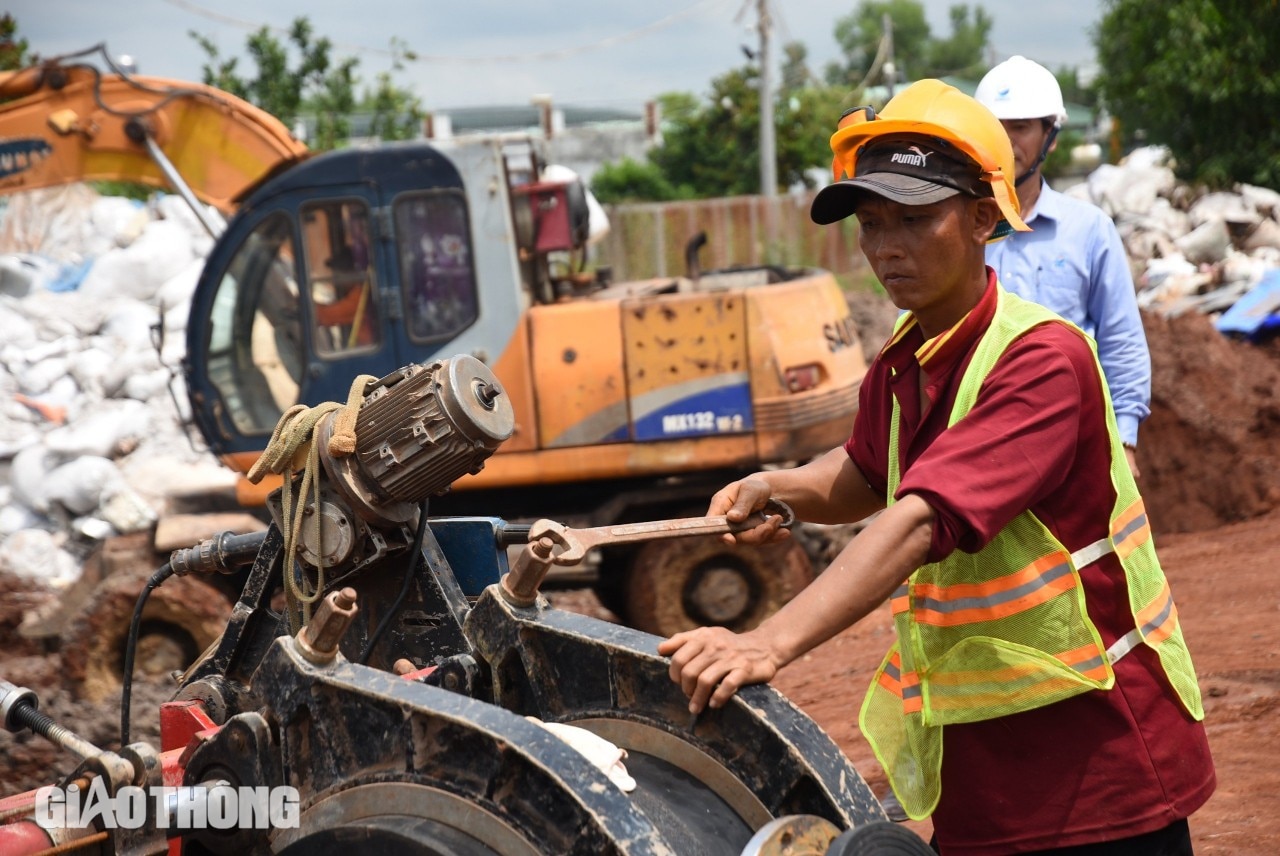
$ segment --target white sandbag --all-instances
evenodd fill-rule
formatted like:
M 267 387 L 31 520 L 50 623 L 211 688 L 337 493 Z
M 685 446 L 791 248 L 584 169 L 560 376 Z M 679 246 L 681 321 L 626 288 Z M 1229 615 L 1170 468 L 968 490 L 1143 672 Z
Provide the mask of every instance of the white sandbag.
M 1215 219 L 1203 223 L 1184 236 L 1176 240 L 1175 244 L 1187 260 L 1195 264 L 1210 264 L 1222 261 L 1231 245 L 1229 231 L 1225 222 L 1220 219 Z
M 1125 178 L 1125 173 L 1119 166 L 1108 164 L 1103 164 L 1089 175 L 1083 184 L 1088 188 L 1089 199 L 1099 206 L 1111 216 L 1115 216 L 1116 212 L 1111 203 L 1111 196 L 1114 190 Z
M 37 528 L 48 521 L 26 506 L 16 502 L 0 505 L 0 540 L 18 531 L 25 529 Z
M 85 456 L 112 458 L 135 447 L 139 438 L 150 432 L 152 426 L 151 411 L 138 401 L 125 399 L 100 401 L 85 416 L 74 423 L 56 429 L 45 435 L 43 442 L 48 449 L 65 460 Z
M 1250 253 L 1267 248 L 1280 249 L 1280 224 L 1270 218 L 1265 218 L 1240 242 L 1241 250 Z
M 86 276 L 79 290 L 81 294 L 98 298 L 121 295 L 149 301 L 153 299 L 165 281 L 181 272 L 193 258 L 190 236 L 180 224 L 163 221 L 150 222 L 141 236 L 126 248 L 111 250 L 99 257 Z
M 156 302 L 166 313 L 176 306 L 189 307 L 190 300 L 204 266 L 204 258 L 195 258 L 182 270 L 167 280 L 158 291 L 156 297 Z
M 144 206 L 141 202 L 123 197 L 105 196 L 97 199 L 90 208 L 89 221 L 92 230 L 86 250 L 86 256 L 100 255 L 111 249 L 127 246 L 137 238 L 149 217 Z
M 1222 284 L 1226 285 L 1234 283 L 1246 283 L 1251 286 L 1259 282 L 1262 278 L 1274 265 L 1267 260 L 1233 250 L 1229 252 L 1218 268 Z
M 1275 218 L 1280 218 L 1280 192 L 1268 188 L 1245 184 L 1240 184 L 1238 190 L 1244 202 L 1265 216 Z
M 1187 212 L 1177 209 L 1166 198 L 1158 198 L 1140 221 L 1141 227 L 1148 230 L 1157 230 L 1172 240 L 1189 233 L 1193 229 L 1193 224 Z
M 30 421 L 36 418 L 15 402 L 6 400 L 0 410 L 0 461 L 8 461 L 25 449 L 40 444 L 42 432 Z
M 1174 163 L 1170 150 L 1163 146 L 1144 146 L 1133 150 L 1121 160 L 1121 165 L 1128 168 L 1141 169 L 1156 167 L 1172 167 Z
M 172 221 L 182 226 L 193 239 L 206 238 L 212 239 L 201 220 L 184 200 L 178 196 L 166 194 L 157 196 L 154 201 L 155 212 L 159 218 Z M 225 229 L 226 221 L 222 214 L 213 206 L 202 205 L 203 216 L 219 234 Z
M 73 422 L 80 417 L 85 407 L 94 403 L 84 393 L 69 373 L 54 381 L 46 392 L 37 399 L 44 405 L 56 409 L 60 408 L 63 412 L 63 420 L 46 417 L 41 424 L 57 425 L 64 421 Z
M 100 333 L 115 340 L 117 349 L 123 351 L 143 350 L 153 348 L 151 328 L 158 322 L 160 317 L 155 307 L 142 301 L 130 298 L 118 298 L 110 302 Z
M 67 336 L 78 338 L 95 334 L 102 325 L 106 307 L 101 299 L 86 296 L 78 292 L 55 293 L 36 291 L 21 301 L 21 312 L 34 324 L 41 339 L 48 341 Z
M 63 358 L 79 349 L 80 336 L 74 335 L 63 335 L 56 338 L 43 340 L 22 349 L 22 361 L 27 364 L 35 364 L 55 358 Z
M 117 350 L 103 347 L 96 343 L 84 349 L 68 356 L 68 373 L 76 382 L 78 386 L 85 394 L 98 401 L 106 397 L 103 391 L 103 380 L 117 356 Z
M 1188 277 L 1197 273 L 1199 268 L 1180 255 L 1172 255 L 1165 257 L 1152 259 L 1147 265 L 1142 281 L 1142 285 L 1150 287 L 1160 286 L 1167 278 L 1174 276 Z
M 53 508 L 55 503 L 74 514 L 83 515 L 95 510 L 106 498 L 127 487 L 124 478 L 114 463 L 107 458 L 95 456 L 83 456 L 63 464 L 50 471 L 45 479 L 39 501 L 32 506 L 37 510 L 46 511 Z
M 148 348 L 144 350 L 138 350 L 122 353 L 102 377 L 102 390 L 107 397 L 131 397 L 125 387 L 131 376 L 151 373 L 160 367 L 159 358 L 154 349 Z
M 1113 211 L 1113 217 L 1125 212 L 1143 215 L 1152 209 L 1157 199 L 1163 195 L 1167 196 L 1176 183 L 1172 170 L 1161 167 L 1149 167 L 1140 169 L 1124 168 L 1122 178 L 1106 190 L 1105 198 L 1108 204 L 1103 209 Z
M 73 556 L 61 547 L 62 539 L 42 529 L 25 529 L 13 533 L 0 542 L 0 568 L 12 574 L 32 579 L 39 579 L 56 588 L 64 588 L 80 577 L 81 565 Z
M 125 380 L 123 386 L 116 392 L 116 397 L 126 397 L 137 402 L 147 402 L 161 395 L 167 396 L 167 388 L 170 377 L 170 371 L 165 368 L 158 368 L 147 372 L 130 374 Z
M 62 356 L 49 356 L 13 372 L 22 391 L 30 395 L 39 395 L 48 391 L 55 381 L 68 375 L 69 358 Z
M 1211 220 L 1222 220 L 1229 224 L 1253 226 L 1259 223 L 1262 218 L 1254 207 L 1237 194 L 1226 192 L 1214 192 L 1201 197 L 1188 209 L 1188 216 L 1192 227 L 1196 228 Z
M 14 499 L 31 509 L 42 512 L 48 507 L 43 498 L 45 480 L 50 471 L 56 467 L 60 461 L 41 444 L 22 449 L 13 457 L 9 472 L 9 483 Z
M 3 332 L 3 344 L 7 347 L 13 347 L 24 350 L 33 346 L 39 341 L 35 325 L 14 307 L 22 304 L 12 304 L 0 302 L 0 328 Z

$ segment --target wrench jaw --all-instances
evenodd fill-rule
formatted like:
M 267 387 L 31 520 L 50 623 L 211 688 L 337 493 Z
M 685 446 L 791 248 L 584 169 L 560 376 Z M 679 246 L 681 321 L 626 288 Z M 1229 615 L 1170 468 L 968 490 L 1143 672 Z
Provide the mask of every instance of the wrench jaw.
M 561 523 L 541 518 L 533 524 L 530 530 L 529 541 L 517 557 L 511 570 L 502 577 L 499 589 L 504 599 L 513 606 L 520 608 L 529 608 L 536 605 L 541 584 L 552 566 L 575 564 L 585 556 L 586 549 L 573 538 L 571 531 Z

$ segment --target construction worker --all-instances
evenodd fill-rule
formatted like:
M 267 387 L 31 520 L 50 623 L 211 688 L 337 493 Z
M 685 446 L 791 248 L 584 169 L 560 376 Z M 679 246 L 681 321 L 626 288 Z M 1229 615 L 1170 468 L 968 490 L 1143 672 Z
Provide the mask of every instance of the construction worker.
M 881 511 L 806 590 L 756 629 L 739 634 L 714 626 L 677 634 L 659 644 L 694 713 L 724 705 L 742 685 L 770 681 L 779 669 L 891 599 L 898 640 L 885 657 L 863 704 L 859 722 L 898 799 L 912 819 L 932 818 L 936 846 L 942 854 L 1054 852 L 1169 856 L 1191 852 L 1186 818 L 1208 799 L 1215 785 L 1197 682 L 1137 489 L 1127 465 L 1102 375 L 1088 336 L 1056 315 L 1005 291 L 983 259 L 988 240 L 1027 227 L 1019 217 L 1011 145 L 996 117 L 973 99 L 934 79 L 904 89 L 877 116 L 867 107 L 846 116 L 831 141 L 841 179 L 816 195 L 810 216 L 822 225 L 857 216 L 860 248 L 902 316 L 865 378 L 848 443 L 801 467 L 761 472 L 728 485 L 713 497 L 708 512 L 740 520 L 774 496 L 790 504 L 801 520 L 830 524 L 856 521 Z M 789 537 L 773 518 L 727 540 L 756 545 Z
M 1131 468 L 1137 476 L 1136 454 L 1139 425 L 1150 413 L 1151 361 L 1126 253 L 1113 221 L 1098 207 L 1054 191 L 1042 177 L 1042 165 L 1057 143 L 1057 137 L 1067 117 L 1059 83 L 1048 69 L 1019 55 L 990 68 L 976 89 L 975 98 L 998 117 L 1009 136 L 1014 153 L 1017 192 L 1024 220 L 1032 229 L 988 246 L 987 258 L 1006 290 L 1050 308 L 1095 338 L 1099 356 L 1110 390 L 1120 433 Z

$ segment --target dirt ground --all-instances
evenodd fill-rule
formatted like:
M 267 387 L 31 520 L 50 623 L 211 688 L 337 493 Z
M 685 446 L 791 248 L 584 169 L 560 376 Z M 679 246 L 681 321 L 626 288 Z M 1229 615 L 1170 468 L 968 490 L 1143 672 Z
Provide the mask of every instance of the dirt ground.
M 1201 316 L 1146 319 L 1154 367 L 1153 414 L 1143 428 L 1139 456 L 1143 490 L 1205 696 L 1207 728 L 1217 768 L 1218 792 L 1191 820 L 1197 855 L 1280 853 L 1280 597 L 1269 576 L 1280 566 L 1280 343 L 1257 346 L 1226 340 Z M 876 664 L 891 642 L 892 630 L 886 607 L 782 671 L 775 684 L 831 734 L 877 793 L 885 792 L 885 780 L 856 726 L 857 710 Z M 110 745 L 118 732 L 119 708 L 115 698 L 94 704 L 74 700 L 61 683 L 57 653 L 20 637 L 15 630 L 24 613 L 51 597 L 30 582 L 0 577 L 0 677 L 40 691 L 43 710 L 102 746 Z M 0 733 L 0 797 L 49 782 L 75 765 L 39 737 Z M 157 739 L 156 728 L 147 716 L 169 693 L 163 681 L 139 681 L 134 700 L 134 739 Z M 892 321 L 892 307 L 872 297 L 850 301 L 860 327 L 881 342 Z M 564 608 L 603 615 L 591 592 L 557 594 L 555 601 Z M 834 548 L 849 537 L 839 531 L 830 540 Z M 928 822 L 910 825 L 927 838 Z

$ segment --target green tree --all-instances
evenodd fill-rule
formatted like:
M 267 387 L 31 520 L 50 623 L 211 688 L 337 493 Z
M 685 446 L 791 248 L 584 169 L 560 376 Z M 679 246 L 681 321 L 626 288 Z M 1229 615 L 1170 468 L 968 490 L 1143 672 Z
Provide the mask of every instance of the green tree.
M 593 193 L 601 203 L 610 204 L 643 201 L 668 201 L 682 198 L 679 190 L 671 184 L 658 166 L 648 161 L 639 162 L 629 157 L 624 157 L 621 161 L 604 165 L 596 171 L 592 178 L 591 187 Z
M 355 107 L 356 68 L 360 60 L 351 57 L 335 62 L 332 56 L 332 43 L 327 37 L 316 38 L 308 18 L 296 18 L 288 31 L 288 44 L 282 42 L 264 27 L 251 34 L 246 41 L 246 51 L 256 68 L 251 78 L 240 73 L 238 58 L 222 56 L 218 47 L 211 39 L 194 32 L 189 33 L 205 52 L 207 59 L 202 68 L 203 82 L 247 100 L 291 125 L 304 113 L 315 112 L 316 134 L 309 144 L 317 150 L 333 149 L 349 136 L 351 114 Z M 296 64 L 291 63 L 291 53 L 298 57 Z
M 895 62 L 899 71 L 904 72 L 909 80 L 925 76 L 929 51 L 930 29 L 925 17 L 922 4 L 916 0 L 863 0 L 853 12 L 837 20 L 834 35 L 843 55 L 843 62 L 829 63 L 825 76 L 830 84 L 849 86 L 858 84 L 871 69 L 885 32 L 883 20 L 886 13 L 892 21 Z
M 1064 101 L 1085 106 L 1096 111 L 1098 104 L 1098 93 L 1096 84 L 1085 84 L 1081 82 L 1078 69 L 1070 66 L 1061 66 L 1054 73 L 1061 89 Z
M 786 96 L 810 85 L 813 81 L 813 76 L 808 64 L 808 49 L 802 42 L 792 41 L 783 45 L 783 59 L 781 69 L 779 89 L 782 96 Z
M 987 69 L 984 53 L 994 21 L 981 5 L 972 9 L 966 4 L 951 6 L 949 11 L 951 34 L 948 38 L 931 40 L 929 47 L 929 62 L 928 75 L 936 77 L 955 75 L 966 79 L 979 80 Z
M 606 166 L 593 177 L 592 189 L 604 202 L 716 197 L 759 193 L 759 69 L 750 63 L 715 78 L 705 101 L 690 93 L 668 93 L 659 97 L 663 118 L 663 144 L 649 152 L 646 164 L 624 161 Z M 820 174 L 830 163 L 829 139 L 837 117 L 854 100 L 846 88 L 829 86 L 815 80 L 806 64 L 807 51 L 800 42 L 784 45 L 781 81 L 775 100 L 777 172 L 780 188 L 815 184 L 815 169 Z
M 1280 27 L 1274 26 L 1280 6 L 1277 0 L 1165 0 L 1159 4 L 1140 0 L 1105 0 L 1104 13 L 1093 35 L 1101 71 L 1098 82 L 1104 103 L 1119 121 L 1126 143 L 1141 138 L 1168 147 L 1176 160 L 1176 171 L 1181 178 L 1219 187 L 1244 182 L 1280 189 L 1280 62 Z
M 18 26 L 15 18 L 10 13 L 5 13 L 0 19 L 0 70 L 14 70 L 22 68 L 30 64 L 27 56 L 28 44 L 27 40 L 18 36 L 17 32 Z
M 377 74 L 375 89 L 366 92 L 358 108 L 373 114 L 369 134 L 384 140 L 396 140 L 411 139 L 417 135 L 425 115 L 420 99 L 410 90 L 395 86 L 391 72 L 403 70 L 403 60 L 414 60 L 416 56 L 401 39 L 392 38 L 393 61 L 392 70 Z
M 957 4 L 949 8 L 950 36 L 937 39 L 932 33 L 919 0 L 863 0 L 853 12 L 837 20 L 834 33 L 844 60 L 828 64 L 825 77 L 833 85 L 851 86 L 860 82 L 872 71 L 885 34 L 884 18 L 887 14 L 892 24 L 893 56 L 899 78 L 911 81 L 926 77 L 957 76 L 978 80 L 986 70 L 984 58 L 994 21 L 981 5 Z M 878 84 L 884 79 L 878 75 L 870 82 Z
M 759 190 L 759 127 L 758 74 L 752 66 L 746 66 L 725 73 L 712 81 L 712 89 L 707 103 L 699 103 L 691 97 L 667 97 L 663 102 L 664 144 L 650 153 L 650 159 L 680 192 L 701 197 L 753 194 Z

